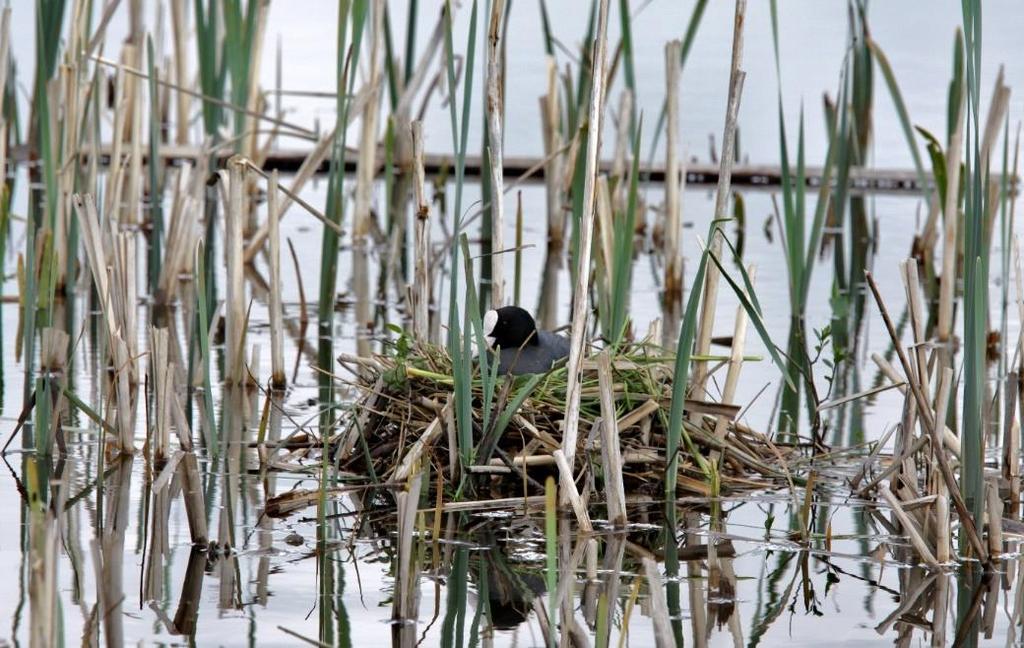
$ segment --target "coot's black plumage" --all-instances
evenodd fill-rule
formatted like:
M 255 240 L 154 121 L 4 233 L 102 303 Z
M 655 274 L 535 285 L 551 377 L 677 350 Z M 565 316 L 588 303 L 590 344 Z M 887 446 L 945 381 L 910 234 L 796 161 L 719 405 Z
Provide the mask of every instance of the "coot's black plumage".
M 487 340 L 493 349 L 498 349 L 499 366 L 498 371 L 501 375 L 510 373 L 515 375 L 543 373 L 551 369 L 552 365 L 559 360 L 568 356 L 570 348 L 569 339 L 548 331 L 538 330 L 532 316 L 524 309 L 513 306 L 507 306 L 496 310 L 489 310 L 484 317 L 484 329 Z

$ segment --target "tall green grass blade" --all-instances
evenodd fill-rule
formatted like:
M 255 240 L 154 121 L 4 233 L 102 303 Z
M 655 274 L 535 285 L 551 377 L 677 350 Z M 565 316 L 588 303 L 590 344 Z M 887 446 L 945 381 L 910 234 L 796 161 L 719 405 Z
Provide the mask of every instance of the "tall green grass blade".
M 641 134 L 643 121 L 641 117 L 633 136 L 632 166 L 630 171 L 628 195 L 625 212 L 615 219 L 613 233 L 613 245 L 612 274 L 610 304 L 610 322 L 605 331 L 605 337 L 615 346 L 622 341 L 628 327 L 628 319 L 631 296 L 631 278 L 636 216 L 639 208 L 638 197 Z
M 208 432 L 207 444 L 212 456 L 216 458 L 219 446 L 216 442 L 216 426 L 213 402 L 211 372 L 211 354 L 208 324 L 210 320 L 209 305 L 207 301 L 205 258 L 203 241 L 196 248 L 195 260 L 197 287 L 196 293 L 197 305 L 196 309 L 198 321 L 193 325 L 198 334 L 199 350 L 201 358 L 201 367 L 203 382 L 203 414 L 205 427 Z
M 463 341 L 457 305 L 460 243 L 462 215 L 462 199 L 466 152 L 473 85 L 477 27 L 478 3 L 473 1 L 471 12 L 465 65 L 463 71 L 463 91 L 461 120 L 458 115 L 453 93 L 456 87 L 453 35 L 453 20 L 451 2 L 447 0 L 445 4 L 445 45 L 448 86 L 453 95 L 449 103 L 449 114 L 456 153 L 455 174 L 455 192 L 451 254 L 451 271 L 449 292 L 448 345 L 449 353 L 452 358 L 455 386 L 455 409 L 461 460 L 464 466 L 471 464 L 473 450 L 472 437 L 472 406 L 471 389 L 472 373 L 469 355 L 468 339 Z M 469 276 L 465 279 L 470 283 L 473 277 Z
M 888 58 L 875 40 L 868 38 L 867 45 L 870 49 L 874 59 L 882 73 L 887 85 L 911 154 L 920 185 L 924 189 L 926 202 L 930 192 L 923 165 L 914 134 L 908 111 L 897 81 L 896 77 Z
M 709 256 L 733 290 L 738 300 L 746 312 L 750 322 L 754 327 L 775 363 L 780 369 L 784 369 L 786 365 L 771 337 L 764 322 L 761 308 L 749 276 L 742 264 L 737 264 L 742 281 L 742 286 L 731 276 L 726 267 L 716 255 L 709 252 Z M 728 245 L 735 259 L 735 250 L 722 231 L 722 236 Z M 791 388 L 796 389 L 788 375 L 783 373 Z

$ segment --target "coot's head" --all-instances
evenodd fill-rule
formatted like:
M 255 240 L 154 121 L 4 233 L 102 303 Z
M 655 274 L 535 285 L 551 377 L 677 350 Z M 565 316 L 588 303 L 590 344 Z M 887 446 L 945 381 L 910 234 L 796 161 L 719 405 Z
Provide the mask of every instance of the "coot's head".
M 490 310 L 484 315 L 483 322 L 484 331 L 488 344 L 492 347 L 500 347 L 504 349 L 513 349 L 521 347 L 525 343 L 529 345 L 535 345 L 539 343 L 534 318 L 525 310 L 515 306 L 507 306 L 494 310 Z

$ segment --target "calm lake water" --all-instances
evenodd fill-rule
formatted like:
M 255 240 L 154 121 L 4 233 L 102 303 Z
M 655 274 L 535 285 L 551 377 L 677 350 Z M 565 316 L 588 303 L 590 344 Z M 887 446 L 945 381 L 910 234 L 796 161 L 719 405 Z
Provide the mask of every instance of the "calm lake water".
M 85 497 L 62 517 L 57 574 L 64 644 L 78 644 L 96 623 L 115 623 L 127 645 L 290 646 L 319 633 L 315 508 L 269 523 L 259 517 L 267 492 L 317 487 L 313 476 L 279 474 L 268 487 L 260 481 L 252 449 L 263 401 L 253 395 L 224 395 L 215 387 L 225 440 L 220 460 L 205 455 L 210 530 L 229 529 L 237 553 L 212 562 L 192 552 L 181 498 L 169 505 L 169 549 L 162 570 L 162 595 L 153 599 L 141 595 L 146 552 L 144 461 L 110 475 L 128 494 L 120 505 L 125 519 L 121 598 L 96 607 L 99 568 L 93 553 L 93 525 L 100 512 L 94 497 Z M 787 538 L 794 511 L 786 491 L 723 500 L 724 527 L 713 530 L 703 505 L 680 520 L 693 544 L 730 539 L 736 555 L 726 561 L 730 588 L 713 587 L 700 561 L 690 562 L 681 583 L 684 634 L 689 645 L 821 646 L 928 645 L 932 638 L 916 625 L 934 603 L 913 597 L 923 588 L 949 592 L 948 643 L 953 643 L 959 572 L 934 577 L 888 556 L 883 549 L 904 545 L 844 493 L 839 481 L 852 470 L 841 464 L 822 466 L 826 487 L 813 505 L 820 536 L 809 552 Z M 873 3 L 870 16 L 871 31 L 896 70 L 912 120 L 933 132 L 944 132 L 953 32 L 961 20 L 958 1 Z M 809 163 L 818 164 L 824 155 L 821 92 L 835 93 L 846 42 L 846 4 L 835 0 L 789 0 L 779 3 L 783 86 L 792 135 L 801 105 L 805 108 Z M 391 646 L 398 632 L 392 625 L 394 521 L 384 518 L 373 533 L 352 534 L 348 516 L 334 524 L 335 639 L 353 646 Z M 469 514 L 440 545 L 448 565 L 463 553 L 470 566 L 468 626 L 479 606 L 481 574 L 513 573 L 528 583 L 543 576 L 543 511 L 500 516 Z M 707 161 L 710 135 L 721 141 L 732 26 L 732 2 L 710 2 L 683 75 L 681 131 L 687 154 Z M 333 90 L 336 2 L 272 2 L 261 75 L 265 86 L 274 86 L 274 45 L 280 39 L 286 90 Z M 517 0 L 510 21 L 506 155 L 538 155 L 541 147 L 537 97 L 544 92 L 545 65 L 537 2 Z M 747 72 L 740 117 L 742 156 L 754 163 L 778 161 L 777 94 L 767 2 L 752 2 L 748 10 L 744 66 Z M 22 475 L 22 455 L 14 453 L 0 484 L 0 572 L 10 574 L 0 593 L 0 645 L 29 645 L 28 564 L 22 548 L 27 532 L 15 474 Z M 758 267 L 757 287 L 770 335 L 783 347 L 789 328 L 788 290 L 770 192 L 742 191 L 747 213 L 745 263 Z M 634 17 L 639 106 L 652 123 L 664 95 L 664 42 L 682 36 L 693 2 L 653 0 Z M 920 201 L 911 195 L 876 195 L 867 202 L 880 234 L 872 262 L 888 304 L 903 304 L 904 292 L 896 271 L 923 219 Z M 1012 124 L 1024 113 L 1024 53 L 1020 39 L 1024 3 L 990 0 L 985 1 L 983 87 L 990 87 L 998 66 L 1005 62 Z M 600 532 L 598 581 L 617 580 L 623 606 L 643 574 L 637 547 L 651 550 L 662 520 L 638 506 L 626 538 Z M 736 401 L 746 407 L 744 422 L 768 432 L 780 379 L 758 337 L 749 335 L 746 352 L 766 359 L 746 364 Z M 532 184 L 523 187 L 524 222 L 524 303 L 533 310 L 544 265 L 544 186 Z M 1020 568 L 1013 553 L 993 586 L 992 633 L 978 645 L 1019 646 Z M 21 412 L 23 371 L 12 342 L 18 323 L 17 305 L 3 302 L 3 379 L 0 436 L 6 442 Z M 875 132 L 869 157 L 873 166 L 910 168 L 906 143 L 879 73 L 875 85 Z M 412 631 L 424 647 L 442 643 L 450 581 L 444 568 L 435 574 L 427 563 L 419 587 L 419 621 Z M 82 421 L 71 432 L 63 476 L 71 494 L 89 488 L 96 476 L 96 429 Z M 321 228 L 295 208 L 281 226 L 299 252 L 306 294 L 316 295 Z M 900 418 L 903 398 L 888 391 L 867 407 L 861 422 L 842 429 L 839 442 L 853 443 L 877 439 Z M 659 280 L 646 254 L 636 255 L 631 315 L 639 332 L 660 315 Z M 699 256 L 698 235 L 706 231 L 714 203 L 713 188 L 690 187 L 683 196 L 687 260 Z M 557 0 L 549 3 L 555 35 L 573 52 L 583 34 L 588 2 Z M 316 375 L 305 359 L 282 404 L 292 419 L 305 422 L 316 414 Z M 32 3 L 15 3 L 13 51 L 25 86 L 34 56 Z M 816 269 L 806 321 L 815 329 L 830 322 L 831 258 L 826 255 Z M 527 608 L 525 618 L 480 639 L 498 646 L 543 646 L 536 618 Z M 96 349 L 85 334 L 72 374 L 76 392 L 98 399 Z M 333 100 L 288 100 L 288 120 L 326 128 L 333 120 Z M 425 117 L 428 151 L 451 150 L 447 111 L 435 97 Z M 629 623 L 628 646 L 654 645 L 644 581 Z M 261 377 L 270 375 L 267 305 L 257 299 L 252 312 L 250 337 L 262 344 Z M 860 349 L 864 357 L 888 348 L 875 308 L 870 307 Z M 355 324 L 350 308 L 340 310 L 334 330 L 339 351 L 354 352 Z M 298 321 L 298 282 L 290 262 L 284 265 L 286 316 Z M 183 601 L 197 610 L 194 640 L 171 632 Z M 731 333 L 736 300 L 728 290 L 719 293 L 720 336 Z M 575 603 L 581 624 L 587 616 L 587 568 L 581 561 Z M 421 2 L 420 45 L 425 44 L 440 2 Z M 563 265 L 558 288 L 563 324 L 569 311 L 569 276 Z M 338 291 L 350 292 L 351 254 L 341 254 Z M 302 195 L 311 204 L 324 205 L 327 184 L 319 180 Z M 5 294 L 15 293 L 15 257 L 5 258 Z M 627 538 L 632 544 L 620 562 L 607 569 L 605 560 Z M 469 11 L 458 12 L 456 43 L 464 47 Z M 647 205 L 661 204 L 661 187 L 644 188 Z M 393 25 L 404 25 L 404 3 L 391 3 Z M 875 379 L 873 364 L 859 360 L 865 386 Z M 108 42 L 118 43 L 126 27 L 115 19 Z M 299 351 L 296 340 L 285 340 L 288 365 Z M 612 642 L 621 632 L 622 607 L 611 625 Z M 463 203 L 474 204 L 480 187 L 468 185 Z M 15 225 L 13 249 L 24 248 L 21 223 Z M 25 213 L 24 177 L 15 204 Z M 338 514 L 361 506 L 343 497 Z M 619 28 L 613 12 L 609 36 L 616 43 Z M 478 128 L 473 127 L 469 148 L 478 151 Z M 1013 337 L 1020 325 L 1011 311 L 1009 329 Z M 1003 280 L 993 268 L 993 296 Z M 295 424 L 278 421 L 283 437 Z

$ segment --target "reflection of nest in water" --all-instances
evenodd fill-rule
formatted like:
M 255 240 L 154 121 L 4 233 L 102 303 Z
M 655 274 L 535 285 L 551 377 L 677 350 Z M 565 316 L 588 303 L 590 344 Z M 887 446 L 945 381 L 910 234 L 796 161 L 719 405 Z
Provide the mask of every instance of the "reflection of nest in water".
M 358 395 L 342 432 L 333 442 L 343 471 L 371 474 L 381 481 L 402 482 L 427 460 L 446 480 L 451 478 L 451 462 L 459 460 L 452 360 L 443 346 L 417 345 L 392 354 L 362 358 L 344 356 L 338 360 L 354 374 Z M 471 386 L 474 460 L 468 472 L 492 477 L 493 485 L 507 484 L 513 494 L 522 494 L 524 482 L 534 494 L 543 476 L 557 471 L 552 453 L 561 447 L 567 374 L 563 364 L 542 375 L 499 377 L 490 392 L 476 365 Z M 631 345 L 610 359 L 611 402 L 615 412 L 626 493 L 663 494 L 674 360 L 653 346 Z M 719 476 L 723 489 L 763 488 L 785 479 L 783 464 L 792 449 L 774 447 L 765 436 L 735 420 L 739 407 L 687 399 L 679 450 L 679 490 L 709 496 L 706 458 L 717 452 L 723 459 Z M 601 473 L 603 428 L 599 364 L 596 356 L 584 361 L 577 457 Z

